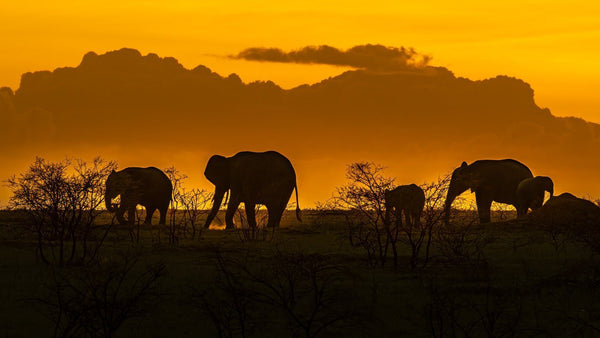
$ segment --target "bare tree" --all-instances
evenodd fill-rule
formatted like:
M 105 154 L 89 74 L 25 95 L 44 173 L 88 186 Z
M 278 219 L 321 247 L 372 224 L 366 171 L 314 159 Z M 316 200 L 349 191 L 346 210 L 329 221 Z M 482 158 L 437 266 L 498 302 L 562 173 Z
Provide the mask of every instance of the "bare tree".
M 236 336 L 246 337 L 258 331 L 262 324 L 269 323 L 270 332 L 274 329 L 272 325 L 282 324 L 294 337 L 299 336 L 310 337 L 327 336 L 334 332 L 362 328 L 368 321 L 367 309 L 361 308 L 359 297 L 353 299 L 354 293 L 347 281 L 357 277 L 350 274 L 326 257 L 317 254 L 287 253 L 276 250 L 266 265 L 248 252 L 241 258 L 226 256 L 221 250 L 216 250 L 218 276 L 214 287 L 199 294 L 201 301 L 196 303 L 202 311 L 214 324 L 220 338 Z
M 348 237 L 351 245 L 361 247 L 366 251 L 369 264 L 383 266 L 391 252 L 394 266 L 398 266 L 400 243 L 410 247 L 410 256 L 409 261 L 411 269 L 422 268 L 426 266 L 429 260 L 434 230 L 440 223 L 443 216 L 443 206 L 450 178 L 450 174 L 440 178 L 434 182 L 426 183 L 421 186 L 425 194 L 425 205 L 421 220 L 414 222 L 394 222 L 385 219 L 385 191 L 394 189 L 394 179 L 387 177 L 383 174 L 384 167 L 370 162 L 348 164 L 346 176 L 349 181 L 346 185 L 337 188 L 333 198 L 326 203 L 319 205 L 319 209 L 329 212 L 333 210 L 345 210 L 343 214 L 349 230 Z
M 41 258 L 45 263 L 62 265 L 72 263 L 86 263 L 93 260 L 107 235 L 111 227 L 104 227 L 100 233 L 94 232 L 94 221 L 101 213 L 105 187 L 104 182 L 109 173 L 117 167 L 115 162 L 108 162 L 96 157 L 90 165 L 82 160 L 66 160 L 55 163 L 48 162 L 41 158 L 37 158 L 25 173 L 10 178 L 7 183 L 13 193 L 9 202 L 12 209 L 24 209 L 30 217 L 31 222 L 29 230 L 37 235 L 37 249 Z
M 201 235 L 202 228 L 197 228 L 198 222 L 200 217 L 208 213 L 208 205 L 212 199 L 212 193 L 199 189 L 195 188 L 188 190 L 184 187 L 184 183 L 188 176 L 178 170 L 174 167 L 170 167 L 163 170 L 173 184 L 173 192 L 170 212 L 170 218 L 167 230 L 169 242 L 171 244 L 177 244 L 181 238 L 187 238 L 189 234 L 193 240 Z
M 371 162 L 357 162 L 347 165 L 346 177 L 349 183 L 341 187 L 337 187 L 333 197 L 326 202 L 319 205 L 319 209 L 324 211 L 335 210 L 344 210 L 343 214 L 348 228 L 348 238 L 351 245 L 362 248 L 366 251 L 368 263 L 373 266 L 380 265 L 385 265 L 391 245 L 395 245 L 394 236 L 384 222 L 385 218 L 385 191 L 394 188 L 394 179 L 383 175 L 384 167 Z
M 416 224 L 404 224 L 402 229 L 405 241 L 411 249 L 410 265 L 413 270 L 417 268 L 421 259 L 421 268 L 426 267 L 429 261 L 433 230 L 440 225 L 443 217 L 443 208 L 448 187 L 451 178 L 450 174 L 437 179 L 437 181 L 426 183 L 421 186 L 425 194 L 425 204 L 421 221 Z M 421 251 L 425 247 L 424 257 L 421 257 Z
M 97 260 L 86 268 L 57 268 L 52 270 L 52 279 L 46 286 L 48 292 L 46 296 L 35 300 L 42 305 L 42 309 L 54 323 L 54 337 L 113 337 L 122 324 L 129 319 L 143 314 L 150 309 L 150 305 L 155 305 L 160 297 L 157 286 L 157 281 L 165 275 L 166 267 L 161 263 L 146 266 L 141 272 L 138 267 L 139 255 L 128 253 L 108 259 Z
M 183 214 L 182 219 L 185 229 L 185 235 L 189 232 L 187 229 L 188 224 L 191 228 L 191 235 L 192 239 L 200 238 L 203 227 L 202 226 L 198 227 L 199 220 L 202 216 L 207 215 L 210 209 L 208 207 L 212 200 L 212 193 L 206 191 L 201 189 L 194 188 L 188 191 L 183 187 L 177 197 L 179 205 L 182 209 Z

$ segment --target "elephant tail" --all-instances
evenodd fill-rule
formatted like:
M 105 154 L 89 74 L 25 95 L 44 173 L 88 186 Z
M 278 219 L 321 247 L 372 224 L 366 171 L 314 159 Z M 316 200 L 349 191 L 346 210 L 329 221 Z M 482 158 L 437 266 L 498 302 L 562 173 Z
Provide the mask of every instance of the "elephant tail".
M 302 222 L 301 216 L 300 215 L 301 211 L 299 206 L 298 197 L 298 190 L 297 183 L 295 183 L 295 186 L 294 186 L 296 194 L 296 216 L 299 221 Z

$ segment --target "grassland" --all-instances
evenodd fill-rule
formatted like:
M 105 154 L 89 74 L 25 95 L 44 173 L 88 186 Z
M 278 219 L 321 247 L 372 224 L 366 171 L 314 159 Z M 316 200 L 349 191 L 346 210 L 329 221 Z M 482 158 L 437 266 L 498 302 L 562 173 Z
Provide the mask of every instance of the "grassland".
M 146 266 L 163 265 L 164 270 L 145 299 L 140 300 L 137 315 L 124 321 L 114 335 L 119 337 L 219 337 L 215 324 L 220 320 L 222 336 L 288 337 L 299 336 L 389 337 L 393 336 L 420 337 L 533 337 L 597 336 L 600 332 L 600 260 L 597 254 L 585 245 L 524 222 L 505 221 L 472 227 L 460 237 L 446 238 L 433 236 L 430 261 L 427 266 L 412 270 L 408 267 L 409 247 L 401 246 L 399 265 L 394 267 L 389 260 L 384 266 L 369 266 L 364 249 L 350 245 L 342 216 L 305 211 L 303 224 L 295 221 L 291 212 L 284 215 L 281 228 L 267 232 L 267 240 L 241 241 L 240 231 L 204 230 L 199 238 L 180 237 L 177 243 L 168 243 L 167 228 L 162 228 L 159 241 L 159 226 L 141 227 L 139 241 L 131 239 L 129 228 L 122 226 L 113 226 L 102 248 L 101 260 L 119 262 L 126 255 L 136 256 L 138 261 L 131 273 L 135 277 L 147 271 Z M 36 237 L 25 229 L 29 222 L 23 213 L 3 210 L 0 214 L 0 337 L 38 337 L 53 336 L 56 311 L 43 303 L 56 297 L 56 276 L 81 276 L 87 267 L 52 268 L 41 262 L 36 252 Z M 111 219 L 107 216 L 99 218 L 98 227 L 107 227 Z M 455 243 L 457 248 L 454 253 L 447 249 Z

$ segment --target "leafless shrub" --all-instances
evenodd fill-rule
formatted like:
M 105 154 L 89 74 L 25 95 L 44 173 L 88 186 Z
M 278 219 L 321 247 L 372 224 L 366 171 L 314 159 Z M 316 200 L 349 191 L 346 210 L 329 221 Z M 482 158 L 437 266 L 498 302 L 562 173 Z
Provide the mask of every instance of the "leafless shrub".
M 48 294 L 44 297 L 35 300 L 41 305 L 44 311 L 54 324 L 53 337 L 114 337 L 117 331 L 125 321 L 143 314 L 161 298 L 157 288 L 157 282 L 165 273 L 165 264 L 148 265 L 142 272 L 137 269 L 139 257 L 135 255 L 126 254 L 106 260 L 99 260 L 85 268 L 56 268 L 52 270 L 52 280 L 47 286 Z
M 182 173 L 173 166 L 163 170 L 170 180 L 172 184 L 173 188 L 170 210 L 171 211 L 167 231 L 169 244 L 173 245 L 178 244 L 183 231 L 183 222 L 177 219 L 177 211 L 180 206 L 180 202 L 182 191 L 182 186 L 183 182 L 188 176 Z
M 425 305 L 424 313 L 431 337 L 516 337 L 520 331 L 518 326 L 523 320 L 523 301 L 519 289 L 515 288 L 504 289 L 493 286 L 489 277 L 482 287 L 473 287 L 469 291 L 444 287 L 437 281 L 433 281 L 429 287 L 430 301 Z
M 594 337 L 600 335 L 600 310 L 598 306 L 600 299 L 600 270 L 597 265 L 597 261 L 587 258 L 573 265 L 565 265 L 558 274 L 538 280 L 535 284 L 530 287 L 532 295 L 532 305 L 535 315 L 534 327 L 530 330 L 539 336 L 565 336 Z
M 94 260 L 111 227 L 103 227 L 99 232 L 93 225 L 95 220 L 100 214 L 104 196 L 104 182 L 109 173 L 117 166 L 115 162 L 106 162 L 96 157 L 91 164 L 78 160 L 66 160 L 55 163 L 48 162 L 41 158 L 37 158 L 25 173 L 13 177 L 8 180 L 8 185 L 13 194 L 9 201 L 11 209 L 24 209 L 32 220 L 28 230 L 37 235 L 37 251 L 44 263 L 63 265 L 72 263 L 83 264 Z
M 384 167 L 370 162 L 356 162 L 347 166 L 346 178 L 350 181 L 342 187 L 337 187 L 333 197 L 318 207 L 322 210 L 344 210 L 343 214 L 348 230 L 348 239 L 352 246 L 363 248 L 367 254 L 367 260 L 370 266 L 382 266 L 386 263 L 391 246 L 397 245 L 397 238 L 390 227 L 384 223 L 385 211 L 385 190 L 390 190 L 394 188 L 394 180 L 383 175 Z
M 198 222 L 201 217 L 208 213 L 208 206 L 212 198 L 212 194 L 204 190 L 194 188 L 190 190 L 186 190 L 183 185 L 188 176 L 182 173 L 174 167 L 170 167 L 163 170 L 173 184 L 173 194 L 171 204 L 169 221 L 167 229 L 168 242 L 173 245 L 178 244 L 181 238 L 188 238 L 195 239 L 201 236 L 202 227 L 198 227 Z
M 443 209 L 446 195 L 451 176 L 447 175 L 439 178 L 434 182 L 426 183 L 421 186 L 425 194 L 425 204 L 421 221 L 416 224 L 411 224 L 405 221 L 400 230 L 404 234 L 401 238 L 405 244 L 411 248 L 410 266 L 412 270 L 416 269 L 419 265 L 419 260 L 422 268 L 427 266 L 429 259 L 433 232 L 441 223 L 444 214 Z M 421 251 L 425 245 L 425 252 L 421 258 Z
M 394 180 L 384 176 L 382 166 L 373 163 L 366 162 L 349 164 L 346 175 L 350 183 L 336 189 L 334 196 L 326 203 L 319 205 L 320 211 L 329 212 L 342 210 L 348 229 L 348 238 L 352 246 L 363 248 L 367 254 L 367 261 L 372 266 L 383 266 L 391 253 L 394 266 L 398 266 L 400 244 L 408 246 L 410 250 L 410 256 L 409 261 L 411 269 L 424 268 L 429 262 L 431 245 L 435 228 L 440 224 L 442 220 L 446 193 L 451 176 L 447 175 L 434 182 L 426 183 L 421 186 L 425 194 L 425 206 L 420 222 L 404 222 L 398 225 L 394 222 L 385 220 L 385 191 L 394 189 Z
M 506 204 L 502 203 L 493 202 L 491 207 L 492 213 L 495 217 L 496 216 L 499 221 L 504 221 L 510 219 L 514 219 L 516 214 L 516 212 L 515 208 L 511 205 Z
M 486 259 L 484 255 L 484 250 L 487 245 L 494 241 L 494 237 L 487 234 L 478 226 L 478 221 L 475 211 L 463 210 L 455 213 L 454 221 L 447 224 L 440 224 L 435 234 L 435 245 L 441 257 L 447 262 L 474 267 L 486 264 Z
M 258 324 L 258 319 L 261 315 L 254 300 L 256 298 L 255 291 L 251 289 L 249 282 L 239 267 L 240 261 L 232 261 L 224 256 L 222 252 L 217 248 L 215 248 L 215 255 L 217 270 L 214 286 L 205 290 L 200 291 L 196 290 L 192 291 L 193 296 L 190 300 L 191 305 L 200 309 L 201 313 L 213 323 L 219 337 L 247 337 L 253 334 Z
M 240 225 L 235 229 L 239 239 L 243 242 L 252 241 L 269 241 L 273 239 L 275 234 L 275 226 L 270 229 L 267 228 L 268 218 L 268 214 L 262 205 L 255 205 L 256 227 L 251 227 L 248 222 L 245 210 L 239 209 L 236 214 L 239 222 L 235 222 Z
M 194 188 L 188 191 L 183 189 L 177 198 L 179 199 L 179 203 L 183 211 L 182 220 L 186 230 L 185 234 L 189 234 L 188 225 L 191 227 L 191 238 L 194 239 L 201 237 L 203 226 L 198 227 L 198 223 L 201 217 L 208 214 L 209 210 L 208 206 L 210 205 L 212 198 L 212 194 L 204 190 Z
M 217 250 L 217 259 L 219 274 L 215 288 L 201 293 L 201 309 L 214 323 L 220 337 L 247 336 L 269 323 L 269 331 L 276 330 L 281 324 L 294 336 L 317 337 L 361 326 L 366 322 L 367 316 L 359 307 L 351 289 L 343 286 L 353 277 L 327 258 L 316 254 L 300 254 L 283 253 L 277 250 L 267 263 L 261 262 L 248 254 L 243 259 L 227 257 Z

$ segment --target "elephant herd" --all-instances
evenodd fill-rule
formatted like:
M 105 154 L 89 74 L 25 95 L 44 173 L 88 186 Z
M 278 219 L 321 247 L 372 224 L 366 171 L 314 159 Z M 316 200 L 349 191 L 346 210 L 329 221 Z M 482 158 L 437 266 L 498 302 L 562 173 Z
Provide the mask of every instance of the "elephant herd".
M 516 208 L 518 217 L 524 217 L 529 209 L 534 210 L 539 209 L 543 204 L 545 192 L 549 192 L 551 198 L 554 193 L 553 181 L 547 176 L 533 176 L 529 168 L 516 160 L 505 159 L 503 160 L 478 160 L 469 165 L 465 161 L 459 167 L 453 171 L 447 193 L 444 209 L 444 219 L 447 224 L 450 216 L 451 206 L 456 197 L 469 189 L 475 194 L 476 202 L 480 223 L 490 222 L 490 211 L 492 202 L 511 204 Z M 414 184 L 397 187 L 393 190 L 385 192 L 386 220 L 389 220 L 390 210 L 394 210 L 397 224 L 401 224 L 401 214 L 404 212 L 406 222 L 418 222 L 424 206 L 425 199 L 423 190 Z
M 212 207 L 205 223 L 205 227 L 209 227 L 221 206 L 224 195 L 229 197 L 225 219 L 227 229 L 234 228 L 233 217 L 240 203 L 244 203 L 248 222 L 251 227 L 256 227 L 255 205 L 260 204 L 267 208 L 268 216 L 267 226 L 278 227 L 283 213 L 294 190 L 296 191 L 296 217 L 301 221 L 295 170 L 291 163 L 286 157 L 275 151 L 259 152 L 244 151 L 229 157 L 217 155 L 212 156 L 207 164 L 204 175 L 215 187 Z M 553 197 L 553 182 L 549 177 L 541 176 L 534 177 L 528 167 L 516 160 L 506 159 L 502 160 L 478 160 L 469 165 L 465 162 L 452 173 L 444 208 L 445 221 L 448 222 L 452 203 L 462 193 L 469 189 L 475 194 L 477 208 L 481 224 L 490 222 L 490 210 L 492 202 L 511 204 L 516 208 L 518 217 L 523 217 L 529 209 L 535 210 L 542 206 L 546 190 Z M 167 211 L 171 200 L 173 187 L 169 178 L 159 169 L 152 167 L 147 168 L 129 167 L 117 172 L 113 171 L 106 180 L 105 201 L 107 211 L 116 212 L 117 219 L 121 224 L 133 223 L 137 204 L 146 207 L 145 223 L 150 224 L 154 212 L 157 208 L 161 214 L 159 224 L 165 224 Z M 419 186 L 410 183 L 385 192 L 385 219 L 388 223 L 393 212 L 397 225 L 402 223 L 402 214 L 406 223 L 414 224 L 420 221 L 425 202 L 425 194 Z M 120 195 L 120 202 L 117 206 L 111 200 Z M 128 219 L 124 220 L 124 212 L 128 212 Z
M 295 171 L 291 163 L 286 157 L 275 151 L 259 152 L 244 151 L 229 157 L 215 155 L 210 158 L 204 173 L 207 179 L 215 185 L 213 204 L 204 226 L 208 228 L 220 208 L 224 196 L 227 192 L 229 198 L 225 219 L 227 228 L 234 228 L 233 217 L 240 203 L 244 203 L 249 226 L 256 227 L 255 204 L 263 204 L 268 210 L 268 226 L 278 226 L 293 191 L 296 190 L 296 217 L 300 220 L 300 209 L 298 205 L 298 194 Z M 154 167 L 143 168 L 132 167 L 110 173 L 106 181 L 105 198 L 106 210 L 116 213 L 117 220 L 122 224 L 133 223 L 135 215 L 135 209 L 138 204 L 146 207 L 146 216 L 145 223 L 150 224 L 154 212 L 157 208 L 161 214 L 159 224 L 165 224 L 167 211 L 172 197 L 172 182 L 162 171 Z M 120 203 L 117 207 L 111 201 L 120 195 Z M 128 219 L 124 220 L 123 214 L 128 211 Z

